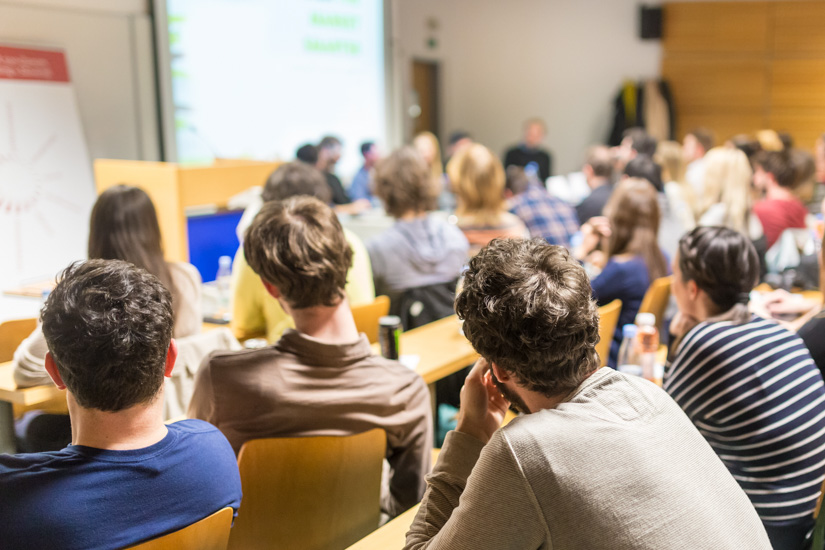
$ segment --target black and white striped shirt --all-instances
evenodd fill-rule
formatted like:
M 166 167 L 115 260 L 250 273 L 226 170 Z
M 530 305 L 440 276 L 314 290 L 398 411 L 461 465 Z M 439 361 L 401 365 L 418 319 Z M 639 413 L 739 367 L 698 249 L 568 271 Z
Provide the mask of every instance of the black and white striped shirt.
M 688 333 L 679 347 L 674 360 L 665 375 L 664 388 L 683 409 L 719 456 L 752 501 L 761 519 L 767 524 L 782 524 L 812 516 L 825 472 L 825 383 L 799 336 L 774 323 L 754 316 L 749 322 L 738 326 L 730 322 L 701 323 Z

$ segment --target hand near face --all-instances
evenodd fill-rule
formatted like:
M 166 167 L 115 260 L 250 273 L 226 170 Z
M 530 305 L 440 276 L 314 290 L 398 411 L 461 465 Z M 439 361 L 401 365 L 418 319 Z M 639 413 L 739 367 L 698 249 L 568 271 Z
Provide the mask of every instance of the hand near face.
M 670 333 L 677 339 L 682 337 L 687 334 L 690 330 L 698 324 L 699 320 L 691 316 L 679 311 L 674 317 L 670 324 Z
M 461 402 L 457 424 L 457 431 L 470 435 L 486 444 L 501 425 L 509 405 L 492 382 L 490 365 L 485 359 L 481 358 L 476 363 L 470 372 L 461 391 Z

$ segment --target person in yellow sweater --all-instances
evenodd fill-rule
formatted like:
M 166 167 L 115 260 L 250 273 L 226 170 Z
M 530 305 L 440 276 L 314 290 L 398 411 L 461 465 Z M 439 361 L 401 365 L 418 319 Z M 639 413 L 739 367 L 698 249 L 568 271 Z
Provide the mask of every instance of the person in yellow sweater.
M 276 342 L 287 328 L 294 328 L 293 320 L 266 290 L 260 278 L 247 263 L 241 246 L 235 256 L 232 272 L 232 330 L 238 339 L 264 336 L 270 344 Z M 281 165 L 269 178 L 262 193 L 263 202 L 282 200 L 295 196 L 304 195 L 314 196 L 325 202 L 330 203 L 330 193 L 322 174 L 316 169 L 299 161 Z M 356 235 L 344 229 L 345 237 L 353 252 L 352 266 L 348 272 L 345 290 L 349 303 L 353 306 L 372 302 L 375 298 L 372 270 L 368 253 L 364 245 Z

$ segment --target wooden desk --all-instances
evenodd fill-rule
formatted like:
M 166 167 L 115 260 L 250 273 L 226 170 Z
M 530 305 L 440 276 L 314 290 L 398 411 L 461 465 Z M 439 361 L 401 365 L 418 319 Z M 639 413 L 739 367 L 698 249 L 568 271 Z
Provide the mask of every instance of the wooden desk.
M 400 340 L 400 354 L 405 355 L 417 355 L 420 359 L 415 371 L 424 379 L 427 384 L 431 384 L 475 362 L 479 356 L 464 335 L 460 331 L 461 324 L 456 316 L 450 316 L 402 334 Z M 380 347 L 376 344 L 372 349 L 380 355 Z
M 405 546 L 406 533 L 411 525 L 420 505 L 420 503 L 386 524 L 347 549 L 350 550 L 392 550 L 401 549 Z
M 13 405 L 30 406 L 42 404 L 65 395 L 65 392 L 52 385 L 37 386 L 29 388 L 18 388 L 13 378 L 12 362 L 0 363 L 0 453 L 12 453 L 16 452 L 14 433 L 14 418 Z

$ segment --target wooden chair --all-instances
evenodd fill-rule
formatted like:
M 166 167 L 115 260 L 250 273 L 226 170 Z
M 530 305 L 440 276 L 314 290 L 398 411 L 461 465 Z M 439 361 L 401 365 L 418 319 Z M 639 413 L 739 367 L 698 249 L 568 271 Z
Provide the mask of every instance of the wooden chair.
M 0 324 L 0 362 L 7 362 L 13 359 L 14 352 L 23 340 L 31 334 L 35 330 L 37 321 L 34 317 L 29 319 L 25 319 L 8 321 Z
M 384 316 L 388 315 L 390 307 L 390 299 L 386 296 L 377 296 L 372 303 L 351 307 L 357 330 L 366 334 L 371 344 L 378 342 L 379 326 L 379 319 Z
M 662 277 L 654 280 L 650 285 L 644 297 L 638 313 L 651 313 L 655 314 L 657 325 L 661 335 L 665 312 L 667 308 L 670 296 L 670 292 L 673 276 Z
M 252 440 L 244 444 L 238 457 L 243 493 L 243 504 L 230 536 L 229 548 L 236 550 L 278 549 L 283 550 L 332 550 L 346 548 L 377 528 L 380 520 L 380 497 L 383 460 L 385 456 L 386 438 L 384 430 L 375 429 L 355 435 L 342 437 L 275 438 Z
M 226 507 L 203 519 L 182 529 L 132 547 L 131 550 L 226 550 L 232 522 L 233 512 L 232 507 Z
M 600 360 L 600 366 L 606 366 L 608 362 L 609 353 L 621 310 L 622 304 L 621 300 L 617 299 L 599 308 L 599 333 L 600 339 L 596 347 Z
M 823 495 L 825 495 L 825 480 L 823 480 L 820 493 L 817 502 L 813 516 L 815 520 L 813 531 L 811 536 L 812 542 L 811 549 L 822 549 L 825 545 L 825 514 L 822 514 Z

